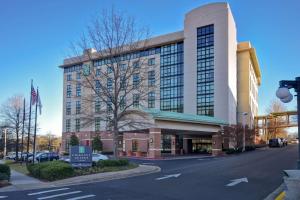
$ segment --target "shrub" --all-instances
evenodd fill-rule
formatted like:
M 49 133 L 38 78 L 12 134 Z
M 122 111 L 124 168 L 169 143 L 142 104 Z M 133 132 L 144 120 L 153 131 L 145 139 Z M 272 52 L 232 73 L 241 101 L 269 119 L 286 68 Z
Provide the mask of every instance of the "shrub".
M 6 174 L 8 178 L 7 180 L 9 180 L 11 175 L 11 171 L 9 166 L 6 164 L 0 164 L 0 173 Z
M 28 170 L 32 176 L 33 176 L 37 178 L 43 179 L 51 181 L 62 179 L 70 177 L 74 175 L 74 169 L 67 163 L 65 163 L 61 161 L 49 161 L 51 162 L 47 162 L 41 163 L 28 165 Z
M 252 151 L 256 149 L 257 148 L 253 145 L 254 146 L 247 146 L 245 147 L 245 151 Z
M 5 173 L 0 173 L 0 181 L 7 180 L 8 181 L 9 180 L 9 176 Z
M 97 166 L 100 167 L 110 167 L 121 166 L 125 166 L 129 165 L 129 161 L 126 159 L 120 159 L 118 160 L 104 160 L 98 161 Z

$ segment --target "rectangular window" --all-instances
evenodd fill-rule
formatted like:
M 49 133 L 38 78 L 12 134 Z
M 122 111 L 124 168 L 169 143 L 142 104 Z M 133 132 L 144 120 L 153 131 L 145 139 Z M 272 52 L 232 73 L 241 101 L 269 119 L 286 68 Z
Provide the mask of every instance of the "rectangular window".
M 127 69 L 127 64 L 121 64 L 120 67 L 121 71 L 126 71 Z
M 155 71 L 153 70 L 151 71 L 149 71 L 148 74 L 148 86 L 155 86 Z
M 134 61 L 133 64 L 133 69 L 138 69 L 140 65 L 139 62 L 140 61 Z
M 107 103 L 107 113 L 110 114 L 111 114 L 113 110 L 112 105 L 112 104 L 111 100 L 108 100 Z
M 101 84 L 99 80 L 95 80 L 95 93 L 99 95 L 101 90 Z
M 81 110 L 81 102 L 80 101 L 76 101 L 76 114 L 80 114 Z
M 114 67 L 110 66 L 108 67 L 107 68 L 107 73 L 109 74 L 113 72 L 113 68 Z
M 75 131 L 78 132 L 80 131 L 80 119 L 76 118 L 78 119 L 75 119 Z
M 77 83 L 76 86 L 76 96 L 79 97 L 81 96 L 81 83 Z
M 140 82 L 140 78 L 139 73 L 135 73 L 134 75 L 133 73 L 133 88 L 136 89 L 138 88 Z
M 148 108 L 155 108 L 155 93 L 156 92 L 152 91 L 148 93 Z
M 101 128 L 100 124 L 101 126 L 100 122 L 100 120 L 101 122 L 100 117 L 96 117 L 95 120 L 95 131 L 100 131 L 100 126 Z
M 108 78 L 107 81 L 107 90 L 110 92 L 112 92 L 113 88 L 113 82 L 112 78 Z
M 125 90 L 127 85 L 126 82 L 126 76 L 124 75 L 122 75 L 120 79 L 120 88 L 121 90 Z
M 71 119 L 66 119 L 66 132 L 70 132 L 71 130 Z
M 121 110 L 125 109 L 126 105 L 126 96 L 121 96 L 120 99 L 120 108 Z
M 71 102 L 67 102 L 66 105 L 66 115 L 71 115 Z
M 72 79 L 72 74 L 67 74 L 67 81 L 71 81 Z
M 148 65 L 150 66 L 155 65 L 155 58 L 149 58 L 148 61 Z
M 203 115 L 214 116 L 214 25 L 210 25 L 198 28 L 197 29 L 197 115 Z
M 97 77 L 101 75 L 101 69 L 96 69 L 96 75 Z
M 101 111 L 101 103 L 100 99 L 96 99 L 95 104 L 95 112 L 98 113 Z
M 67 85 L 67 97 L 70 98 L 72 94 L 72 90 L 71 85 Z
M 81 72 L 77 72 L 76 75 L 76 79 L 79 80 L 81 79 Z
M 133 94 L 133 106 L 134 108 L 138 108 L 139 106 L 139 102 L 140 98 L 139 94 Z

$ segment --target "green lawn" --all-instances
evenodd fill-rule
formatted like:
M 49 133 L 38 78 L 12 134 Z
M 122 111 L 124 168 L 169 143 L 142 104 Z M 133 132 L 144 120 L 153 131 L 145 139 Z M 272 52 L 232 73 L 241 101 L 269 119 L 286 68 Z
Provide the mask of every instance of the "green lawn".
M 10 160 L 6 160 L 5 163 L 9 165 L 11 169 L 12 169 L 18 172 L 28 175 L 29 173 L 26 166 L 26 163 L 20 164 L 22 163 L 15 163 L 14 161 Z

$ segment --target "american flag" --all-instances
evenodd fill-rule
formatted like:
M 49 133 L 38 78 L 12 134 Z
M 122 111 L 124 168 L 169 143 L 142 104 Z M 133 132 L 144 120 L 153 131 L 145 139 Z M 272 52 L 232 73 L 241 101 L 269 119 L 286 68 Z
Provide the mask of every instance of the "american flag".
M 31 86 L 31 101 L 33 106 L 37 101 L 37 95 L 35 90 L 33 86 Z

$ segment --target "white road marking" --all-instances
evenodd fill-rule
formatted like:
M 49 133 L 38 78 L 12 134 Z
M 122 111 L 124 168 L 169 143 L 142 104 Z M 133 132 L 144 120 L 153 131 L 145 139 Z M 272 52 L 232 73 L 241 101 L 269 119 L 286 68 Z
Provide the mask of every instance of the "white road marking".
M 67 195 L 80 193 L 83 191 L 75 191 L 73 192 L 63 193 L 49 196 L 37 198 L 38 200 L 49 199 L 62 196 L 67 196 Z
M 0 199 L 3 199 L 9 197 L 7 196 L 0 196 Z
M 156 180 L 161 180 L 171 178 L 177 178 L 182 174 L 180 173 L 178 174 L 165 175 L 164 177 L 156 178 Z
M 244 182 L 248 183 L 248 179 L 245 177 L 243 178 L 231 180 L 232 182 L 226 185 L 227 186 L 229 187 L 234 186 L 240 183 Z
M 81 196 L 67 199 L 65 200 L 76 200 L 88 198 L 97 196 L 95 195 L 84 195 L 86 196 Z
M 61 189 L 56 189 L 44 191 L 33 193 L 28 194 L 28 196 L 37 195 L 47 193 L 58 191 L 67 190 L 71 188 L 59 188 Z
M 153 165 L 155 163 L 142 163 L 142 165 Z

